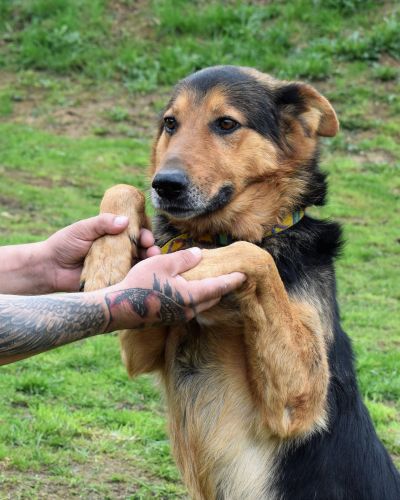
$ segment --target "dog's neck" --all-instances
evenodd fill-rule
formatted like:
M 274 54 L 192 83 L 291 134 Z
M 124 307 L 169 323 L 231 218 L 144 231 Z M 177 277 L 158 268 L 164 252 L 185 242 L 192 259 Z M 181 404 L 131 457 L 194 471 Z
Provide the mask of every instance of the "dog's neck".
M 205 234 L 199 237 L 194 238 L 190 233 L 179 233 L 174 227 L 167 223 L 171 233 L 168 238 L 168 241 L 165 242 L 165 237 L 159 239 L 158 243 L 162 245 L 161 250 L 163 254 L 172 253 L 179 250 L 195 246 L 199 246 L 201 248 L 214 248 L 228 245 L 238 240 L 227 234 Z M 288 229 L 299 222 L 305 216 L 305 210 L 301 209 L 302 210 L 297 210 L 287 216 L 281 223 L 274 226 L 269 230 L 264 233 L 263 239 L 273 236 Z

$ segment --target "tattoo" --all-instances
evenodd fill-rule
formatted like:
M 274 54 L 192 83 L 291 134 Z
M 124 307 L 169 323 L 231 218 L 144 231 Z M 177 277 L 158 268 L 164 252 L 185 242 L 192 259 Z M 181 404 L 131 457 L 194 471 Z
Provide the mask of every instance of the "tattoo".
M 11 356 L 40 352 L 97 334 L 103 331 L 107 320 L 106 313 L 101 304 L 84 302 L 80 296 L 58 296 L 54 297 L 46 296 L 25 297 L 3 296 L 0 300 L 0 355 Z
M 186 321 L 185 307 L 186 305 L 182 296 L 179 291 L 173 290 L 167 279 L 163 286 L 154 273 L 153 278 L 153 288 L 134 288 L 126 290 L 108 293 L 106 296 L 106 302 L 110 315 L 110 322 L 112 321 L 120 307 L 133 312 L 143 320 L 152 316 L 157 318 L 164 324 L 172 324 Z

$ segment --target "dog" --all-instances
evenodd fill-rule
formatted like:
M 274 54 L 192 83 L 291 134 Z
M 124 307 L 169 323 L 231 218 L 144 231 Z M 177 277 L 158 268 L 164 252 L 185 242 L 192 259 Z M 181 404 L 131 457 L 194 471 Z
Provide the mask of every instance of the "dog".
M 319 136 L 332 137 L 338 132 L 338 120 L 330 102 L 308 83 L 281 81 L 254 69 L 234 66 L 217 66 L 198 71 L 178 83 L 161 117 L 151 156 L 152 200 L 156 213 L 152 227 L 158 244 L 167 252 L 195 245 L 204 248 L 201 264 L 183 275 L 188 279 L 198 279 L 240 270 L 248 277 L 241 289 L 186 324 L 121 332 L 122 357 L 130 376 L 159 371 L 165 387 L 172 451 L 190 494 L 194 499 L 221 500 L 263 499 L 280 500 L 400 500 L 400 476 L 378 438 L 358 390 L 350 341 L 341 327 L 336 294 L 334 262 L 341 249 L 341 229 L 337 223 L 315 219 L 306 213 L 307 207 L 324 204 L 327 192 L 326 177 L 318 165 Z M 102 237 L 95 242 L 87 258 L 82 276 L 86 290 L 100 288 L 123 279 L 132 264 L 132 242 L 137 241 L 139 228 L 149 223 L 144 213 L 144 196 L 132 186 L 118 185 L 106 192 L 100 210 L 129 215 L 131 225 L 123 235 Z

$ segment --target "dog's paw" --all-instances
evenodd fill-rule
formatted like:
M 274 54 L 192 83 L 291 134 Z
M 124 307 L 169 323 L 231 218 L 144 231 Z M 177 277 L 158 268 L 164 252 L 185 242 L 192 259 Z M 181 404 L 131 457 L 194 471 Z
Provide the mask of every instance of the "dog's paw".
M 127 274 L 132 267 L 133 261 L 137 256 L 136 247 L 131 241 L 127 231 L 119 235 L 107 235 L 100 238 L 94 242 L 85 260 L 83 270 L 81 276 L 81 290 L 86 291 L 91 291 L 100 289 L 120 282 Z
M 241 272 L 246 274 L 250 278 L 257 278 L 262 275 L 272 259 L 269 253 L 250 242 L 240 241 L 227 246 L 214 249 L 203 249 L 202 252 L 203 257 L 199 264 L 193 268 L 183 273 L 182 276 L 188 280 L 197 280 L 234 272 Z
M 86 257 L 81 277 L 81 290 L 90 291 L 110 286 L 119 282 L 125 277 L 137 259 L 138 255 L 137 245 L 139 241 L 141 227 L 148 227 L 148 222 L 145 213 L 145 199 L 143 194 L 136 188 L 126 185 L 116 185 L 106 191 L 100 206 L 100 212 L 107 212 L 127 216 L 129 220 L 128 228 L 120 234 L 103 236 L 95 241 Z

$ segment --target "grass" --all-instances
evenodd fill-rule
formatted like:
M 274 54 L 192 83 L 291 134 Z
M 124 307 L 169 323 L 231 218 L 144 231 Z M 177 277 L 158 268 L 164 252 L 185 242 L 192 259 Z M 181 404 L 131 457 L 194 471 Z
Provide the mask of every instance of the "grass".
M 400 49 L 399 33 L 400 29 L 399 8 L 389 1 L 384 16 L 376 17 L 376 3 L 371 1 L 332 1 L 328 2 L 303 0 L 250 4 L 238 1 L 220 2 L 157 0 L 141 3 L 141 17 L 130 1 L 122 1 L 114 8 L 104 0 L 88 1 L 34 0 L 29 2 L 0 0 L 0 10 L 3 14 L 1 26 L 6 49 L 1 51 L 4 60 L 2 65 L 13 68 L 27 68 L 53 71 L 59 74 L 81 73 L 96 79 L 119 79 L 132 91 L 147 91 L 162 85 L 169 85 L 193 70 L 215 64 L 242 64 L 256 66 L 266 71 L 272 71 L 278 76 L 293 78 L 303 77 L 321 79 L 330 77 L 336 68 L 335 60 L 356 61 L 377 61 L 383 53 L 396 57 Z
M 147 187 L 146 168 L 155 117 L 166 100 L 170 85 L 196 68 L 220 63 L 252 65 L 282 78 L 302 78 L 312 82 L 332 101 L 341 121 L 342 131 L 335 139 L 324 141 L 322 160 L 330 179 L 329 205 L 312 213 L 342 221 L 347 244 L 337 267 L 339 296 L 344 327 L 350 333 L 356 353 L 360 386 L 380 436 L 399 466 L 400 462 L 400 428 L 399 237 L 398 233 L 400 182 L 400 7 L 395 1 L 341 0 L 303 0 L 271 2 L 222 2 L 155 0 L 107 2 L 103 0 L 0 0 L 0 244 L 40 240 L 64 225 L 95 213 L 104 189 L 119 181 Z M 161 397 L 150 376 L 129 382 L 121 365 L 115 336 L 93 339 L 2 368 L 0 419 L 0 498 L 183 498 L 185 494 L 170 456 Z
M 76 494 L 83 498 L 97 496 L 103 498 L 113 494 L 132 494 L 132 498 L 145 498 L 151 488 L 159 499 L 169 495 L 176 499 L 183 492 L 170 459 L 162 409 L 154 383 L 147 376 L 135 381 L 128 381 L 120 362 L 115 338 L 110 336 L 66 348 L 62 353 L 52 353 L 2 370 L 1 388 L 3 404 L 1 412 L 0 447 L 2 491 L 19 492 L 27 496 L 32 493 L 35 499 L 35 478 L 39 479 L 40 488 L 36 493 L 51 492 L 51 483 L 59 495 L 64 490 L 68 498 Z
M 2 241 L 12 243 L 22 239 L 28 241 L 37 239 L 38 234 L 45 234 L 93 212 L 100 200 L 104 189 L 115 183 L 131 183 L 144 187 L 143 166 L 147 163 L 148 150 L 146 142 L 124 138 L 118 138 L 106 140 L 94 137 L 75 139 L 59 136 L 24 126 L 9 123 L 0 125 L 0 140 L 1 158 L 0 177 L 2 184 L 1 196 L 12 209 L 0 223 L 0 228 L 7 232 L 8 236 Z

